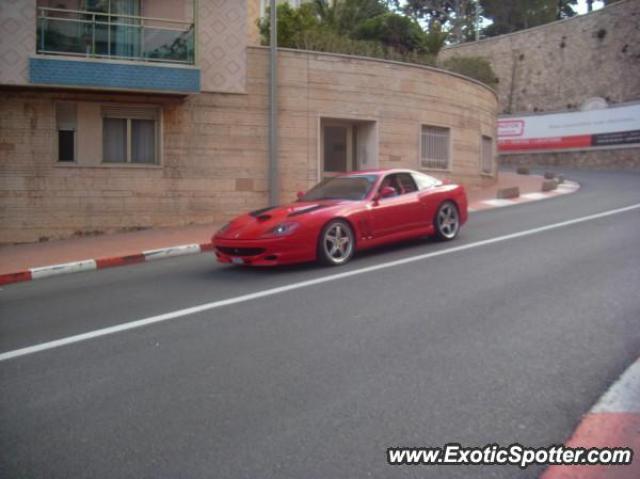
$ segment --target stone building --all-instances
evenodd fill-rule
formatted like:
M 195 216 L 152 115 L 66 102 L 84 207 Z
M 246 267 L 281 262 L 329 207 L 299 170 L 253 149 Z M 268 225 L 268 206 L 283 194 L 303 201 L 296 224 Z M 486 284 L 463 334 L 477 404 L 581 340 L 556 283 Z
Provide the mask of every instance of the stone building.
M 260 0 L 18 0 L 0 5 L 0 243 L 25 242 L 148 227 L 221 222 L 238 213 L 265 206 L 268 200 L 268 49 L 259 46 L 256 25 Z M 410 167 L 471 184 L 494 181 L 497 98 L 492 90 L 473 80 L 432 68 L 349 56 L 282 50 L 279 56 L 279 162 L 281 198 L 289 201 L 323 177 L 346 171 L 376 167 Z

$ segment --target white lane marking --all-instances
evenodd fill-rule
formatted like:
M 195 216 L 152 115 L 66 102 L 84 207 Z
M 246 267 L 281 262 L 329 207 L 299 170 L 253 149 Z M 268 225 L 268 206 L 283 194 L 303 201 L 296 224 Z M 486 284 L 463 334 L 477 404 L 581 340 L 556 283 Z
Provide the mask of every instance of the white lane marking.
M 278 287 L 200 305 L 142 319 L 55 340 L 7 352 L 0 354 L 0 362 L 104 336 L 179 318 L 219 308 L 279 294 L 286 292 L 380 270 L 386 269 L 401 265 L 502 242 L 610 216 L 634 210 L 640 209 L 640 203 L 633 205 L 531 229 L 441 250 L 370 266 Z
M 613 413 L 640 413 L 640 358 L 632 364 L 601 398 L 596 405 L 592 408 L 591 413 L 600 413 L 604 412 Z
M 198 244 L 186 244 L 188 245 L 183 245 L 172 247 L 157 249 L 154 250 L 142 251 L 146 261 L 150 261 L 169 257 L 185 255 L 197 253 L 201 252 L 200 245 Z
M 84 260 L 75 262 L 61 264 L 35 268 L 30 269 L 31 275 L 33 280 L 40 279 L 61 274 L 66 274 L 94 270 L 98 268 L 95 260 Z

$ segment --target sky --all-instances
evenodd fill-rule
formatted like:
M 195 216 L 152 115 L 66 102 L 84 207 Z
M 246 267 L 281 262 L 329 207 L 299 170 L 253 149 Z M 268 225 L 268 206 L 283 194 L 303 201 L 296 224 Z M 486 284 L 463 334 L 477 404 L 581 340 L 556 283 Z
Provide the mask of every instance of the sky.
M 578 4 L 576 9 L 579 14 L 582 14 L 587 13 L 587 4 L 586 0 L 578 0 Z M 596 10 L 602 8 L 604 2 L 600 1 L 595 1 L 593 5 L 593 9 Z
M 577 6 L 575 6 L 575 10 L 576 10 L 578 14 L 586 14 L 588 9 L 586 0 L 578 0 Z M 593 4 L 593 11 L 597 10 L 603 7 L 605 3 L 596 0 Z M 492 22 L 485 19 L 481 23 L 481 27 L 485 27 L 491 24 Z

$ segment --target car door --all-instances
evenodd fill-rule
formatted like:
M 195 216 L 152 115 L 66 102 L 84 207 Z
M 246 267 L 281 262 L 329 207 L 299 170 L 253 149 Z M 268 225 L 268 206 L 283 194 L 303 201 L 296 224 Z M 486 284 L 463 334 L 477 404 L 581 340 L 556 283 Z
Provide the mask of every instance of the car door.
M 386 176 L 381 183 L 379 190 L 386 185 L 393 187 L 398 193 L 396 196 L 381 198 L 374 202 L 370 210 L 371 223 L 374 237 L 378 238 L 396 234 L 401 234 L 416 228 L 421 207 L 415 183 L 409 174 L 401 173 L 394 173 Z
M 421 213 L 423 220 L 430 224 L 434 217 L 436 210 L 440 203 L 439 199 L 440 195 L 440 186 L 443 185 L 441 181 L 433 177 L 413 171 L 412 176 L 418 188 L 419 201 L 421 202 L 422 208 Z

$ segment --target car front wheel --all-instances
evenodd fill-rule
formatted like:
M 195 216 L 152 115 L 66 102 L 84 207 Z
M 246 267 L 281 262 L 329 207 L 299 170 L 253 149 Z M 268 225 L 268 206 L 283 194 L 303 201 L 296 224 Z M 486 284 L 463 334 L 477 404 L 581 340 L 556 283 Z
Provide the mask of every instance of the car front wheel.
M 453 240 L 458 234 L 460 227 L 460 218 L 458 210 L 455 204 L 450 201 L 446 201 L 439 206 L 434 219 L 434 225 L 436 233 L 436 237 L 443 241 Z
M 318 251 L 318 259 L 323 263 L 327 265 L 337 266 L 346 263 L 353 256 L 355 244 L 355 239 L 354 234 L 349 224 L 342 220 L 333 220 L 324 226 L 319 238 Z

